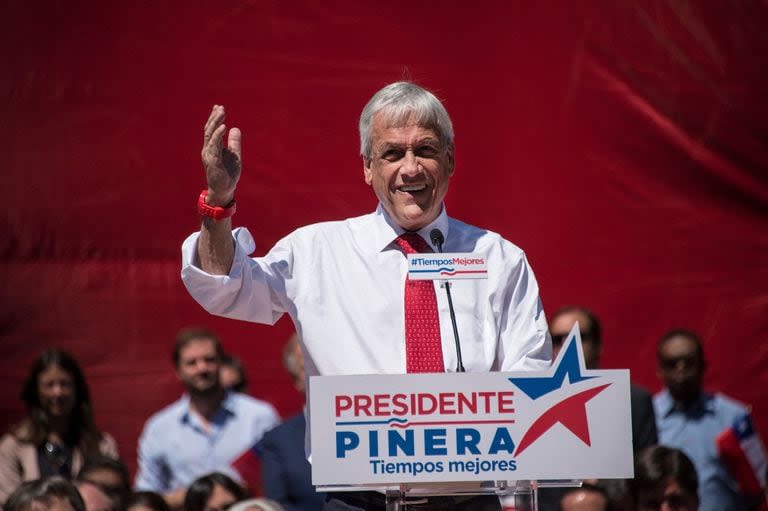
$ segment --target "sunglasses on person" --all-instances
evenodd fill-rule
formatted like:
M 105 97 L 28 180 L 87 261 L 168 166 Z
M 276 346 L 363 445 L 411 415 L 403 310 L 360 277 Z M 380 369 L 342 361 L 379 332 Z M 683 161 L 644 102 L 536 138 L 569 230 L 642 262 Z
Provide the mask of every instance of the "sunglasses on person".
M 551 334 L 552 343 L 554 347 L 560 347 L 565 341 L 569 335 L 567 332 L 566 334 Z M 585 333 L 581 333 L 581 341 L 591 341 L 591 334 L 587 332 Z
M 694 367 L 698 360 L 697 354 L 691 354 L 689 355 L 684 355 L 676 357 L 660 357 L 659 362 L 660 366 L 664 369 L 669 370 L 675 369 L 681 363 L 685 369 L 689 369 Z

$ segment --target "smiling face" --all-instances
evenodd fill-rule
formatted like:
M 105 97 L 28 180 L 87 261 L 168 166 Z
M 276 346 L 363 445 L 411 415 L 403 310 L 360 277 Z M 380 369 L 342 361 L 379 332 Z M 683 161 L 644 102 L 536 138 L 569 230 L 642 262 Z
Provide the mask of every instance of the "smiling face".
M 372 150 L 370 159 L 364 159 L 364 174 L 366 183 L 373 187 L 377 197 L 388 214 L 399 226 L 408 231 L 419 230 L 434 220 L 440 213 L 443 200 L 447 192 L 450 179 L 453 173 L 453 155 L 451 149 L 444 147 L 435 131 L 410 122 L 402 126 L 392 126 L 384 114 L 380 112 L 374 116 L 372 127 Z
M 74 380 L 71 374 L 59 366 L 52 365 L 39 374 L 38 379 L 38 393 L 40 405 L 47 413 L 51 418 L 58 417 L 66 417 L 70 415 L 75 405 L 76 395 Z

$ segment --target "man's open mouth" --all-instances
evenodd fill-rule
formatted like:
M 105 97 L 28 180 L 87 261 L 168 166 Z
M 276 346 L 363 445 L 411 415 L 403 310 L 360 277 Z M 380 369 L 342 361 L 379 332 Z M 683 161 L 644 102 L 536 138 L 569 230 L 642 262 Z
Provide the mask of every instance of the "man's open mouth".
M 409 193 L 417 193 L 422 191 L 426 189 L 427 188 L 426 184 L 420 184 L 418 185 L 404 185 L 397 188 L 397 190 L 402 192 Z

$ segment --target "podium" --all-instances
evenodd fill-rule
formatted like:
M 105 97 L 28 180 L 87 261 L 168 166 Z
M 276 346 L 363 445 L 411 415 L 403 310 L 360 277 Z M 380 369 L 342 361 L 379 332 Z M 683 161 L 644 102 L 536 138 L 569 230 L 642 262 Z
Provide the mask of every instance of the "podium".
M 313 484 L 321 491 L 378 491 L 386 495 L 387 509 L 404 509 L 409 500 L 429 496 L 494 494 L 520 496 L 519 510 L 537 510 L 537 488 L 544 486 L 578 486 L 581 479 L 633 478 L 629 370 L 586 370 L 578 330 L 575 326 L 555 362 L 546 372 L 510 372 L 325 376 L 310 377 L 309 424 L 311 439 Z

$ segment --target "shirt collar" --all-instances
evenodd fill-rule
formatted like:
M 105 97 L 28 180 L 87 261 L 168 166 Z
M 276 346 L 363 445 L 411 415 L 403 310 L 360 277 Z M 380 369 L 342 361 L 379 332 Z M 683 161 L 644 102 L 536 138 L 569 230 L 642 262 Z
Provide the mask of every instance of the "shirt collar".
M 179 407 L 178 409 L 179 413 L 178 418 L 180 422 L 186 422 L 189 420 L 190 404 L 190 399 L 189 395 L 185 393 L 182 396 L 179 401 Z
M 379 203 L 374 214 L 375 222 L 375 226 L 374 235 L 376 239 L 376 251 L 384 251 L 395 239 L 406 231 L 401 227 L 391 218 L 383 207 L 381 203 Z M 417 232 L 427 243 L 432 248 L 434 252 L 438 252 L 437 247 L 433 245 L 430 238 L 430 234 L 433 229 L 438 229 L 442 232 L 445 239 L 448 239 L 449 223 L 444 203 L 441 208 L 441 212 L 435 220 Z
M 696 413 L 714 413 L 715 409 L 714 396 L 705 392 L 701 392 L 695 402 L 688 409 L 683 409 L 673 398 L 666 387 L 661 393 L 659 398 L 660 407 L 663 417 L 667 417 L 674 412 L 680 412 L 688 415 Z
M 226 416 L 235 416 L 237 411 L 235 399 L 231 392 L 227 391 L 214 417 L 214 420 L 224 412 Z M 191 417 L 190 412 L 190 395 L 186 393 L 180 399 L 179 415 L 178 420 L 183 423 L 188 423 Z
M 220 406 L 220 409 L 225 411 L 232 415 L 236 415 L 236 401 L 233 392 L 227 390 L 225 397 Z

